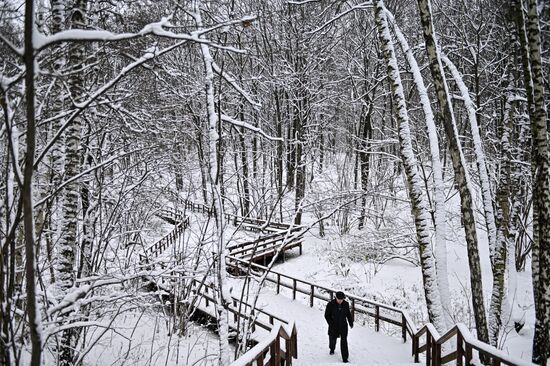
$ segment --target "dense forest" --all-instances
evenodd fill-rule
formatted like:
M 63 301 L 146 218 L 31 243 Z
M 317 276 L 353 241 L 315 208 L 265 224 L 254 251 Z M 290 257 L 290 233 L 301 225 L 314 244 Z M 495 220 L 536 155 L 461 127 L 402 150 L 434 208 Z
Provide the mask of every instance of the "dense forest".
M 142 314 L 159 312 L 173 337 L 189 337 L 197 323 L 198 284 L 213 283 L 215 355 L 201 360 L 207 364 L 229 365 L 250 349 L 251 324 L 243 320 L 241 335 L 231 330 L 235 276 L 261 287 L 266 277 L 232 272 L 230 252 L 238 229 L 237 217 L 259 220 L 257 230 L 265 232 L 276 223 L 284 223 L 285 234 L 270 263 L 295 239 L 293 228 L 302 228 L 306 239 L 340 241 L 347 263 L 370 263 L 380 267 L 395 259 L 410 264 L 421 273 L 418 324 L 430 323 L 441 335 L 458 323 L 465 323 L 478 340 L 497 349 L 505 349 L 508 334 L 531 328 L 528 361 L 545 366 L 550 358 L 550 164 L 547 108 L 550 100 L 550 3 L 534 0 L 369 0 L 0 0 L 0 195 L 0 365 L 95 365 L 99 349 L 110 352 L 103 339 L 116 333 L 127 317 L 139 324 Z M 453 300 L 447 254 L 452 246 L 463 246 L 468 279 L 460 317 Z M 515 305 L 519 275 L 526 273 L 532 290 L 528 309 Z M 182 219 L 199 206 L 206 214 L 196 220 Z M 239 290 L 252 304 L 247 313 L 254 314 L 253 291 Z M 483 256 L 488 251 L 489 275 L 482 276 Z M 150 246 L 167 233 L 166 245 Z M 161 251 L 171 254 L 154 261 Z M 479 354 L 482 364 L 492 360 Z

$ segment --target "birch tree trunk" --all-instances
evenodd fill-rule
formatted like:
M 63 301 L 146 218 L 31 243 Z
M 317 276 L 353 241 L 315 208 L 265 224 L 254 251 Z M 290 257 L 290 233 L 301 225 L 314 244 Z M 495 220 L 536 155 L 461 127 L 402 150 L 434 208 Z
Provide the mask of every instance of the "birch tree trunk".
M 62 220 L 61 225 L 64 229 L 60 238 L 58 246 L 57 279 L 56 285 L 58 298 L 63 298 L 75 284 L 76 273 L 75 268 L 75 257 L 79 241 L 78 230 L 79 219 L 78 215 L 80 192 L 80 183 L 75 180 L 65 186 L 62 210 Z M 81 141 L 82 119 L 77 116 L 66 130 L 65 163 L 65 179 L 70 180 L 81 172 L 81 154 L 80 149 Z M 84 44 L 75 41 L 69 46 L 68 62 L 71 73 L 68 84 L 73 102 L 79 102 L 84 94 L 84 82 L 83 67 L 85 48 Z M 68 329 L 62 332 L 59 360 L 61 366 L 68 366 L 73 364 L 75 352 L 77 333 L 76 329 Z M 87 0 L 77 0 L 72 8 L 71 29 L 86 29 Z
M 429 60 L 430 68 L 442 116 L 442 120 L 446 136 L 448 140 L 453 167 L 461 201 L 461 209 L 464 226 L 468 252 L 473 311 L 476 323 L 477 337 L 485 343 L 489 343 L 482 282 L 482 277 L 474 212 L 474 203 L 473 203 L 469 176 L 459 140 L 448 89 L 434 32 L 430 0 L 418 0 L 426 50 Z
M 463 80 L 462 76 L 454 64 L 444 55 L 442 60 L 451 73 L 460 91 L 467 111 L 470 128 L 473 140 L 477 166 L 480 180 L 484 214 L 488 235 L 489 247 L 492 261 L 495 252 L 496 232 L 495 216 L 493 208 L 493 200 L 487 166 L 485 156 L 479 131 L 478 118 L 477 114 L 478 109 L 471 98 L 467 87 Z
M 497 347 L 499 334 L 502 327 L 502 310 L 505 291 L 505 274 L 507 258 L 507 250 L 509 246 L 510 234 L 511 212 L 510 200 L 511 172 L 511 166 L 513 158 L 510 144 L 512 125 L 513 107 L 510 103 L 508 98 L 506 104 L 503 125 L 503 131 L 501 139 L 501 155 L 502 157 L 500 171 L 500 181 L 497 193 L 497 208 L 496 215 L 497 233 L 495 246 L 492 260 L 493 266 L 493 286 L 489 314 L 489 334 L 492 346 Z
M 418 64 L 406 39 L 399 28 L 395 23 L 392 15 L 387 11 L 387 15 L 393 23 L 394 32 L 401 46 L 403 52 L 410 67 L 413 77 L 414 83 L 418 93 L 425 118 L 429 141 L 433 175 L 434 218 L 435 232 L 435 260 L 437 275 L 438 286 L 441 296 L 443 309 L 445 314 L 446 327 L 445 330 L 451 325 L 450 310 L 450 288 L 448 278 L 446 236 L 447 230 L 445 200 L 444 186 L 442 168 L 439 151 L 439 141 L 436 128 L 434 115 L 429 97 L 428 91 L 424 83 Z
M 208 167 L 212 204 L 216 217 L 216 232 L 214 238 L 217 245 L 216 267 L 217 290 L 217 308 L 216 310 L 218 322 L 219 347 L 220 351 L 218 362 L 220 366 L 231 364 L 231 354 L 229 346 L 229 319 L 227 307 L 231 302 L 231 297 L 227 288 L 224 229 L 224 209 L 221 195 L 218 159 L 218 151 L 217 146 L 220 142 L 220 136 L 218 132 L 218 115 L 215 107 L 213 61 L 208 45 L 201 42 L 200 47 L 203 58 L 204 68 L 205 66 L 206 99 L 208 119 L 208 147 L 209 163 Z M 199 5 L 198 1 L 195 3 L 193 16 L 197 25 L 198 31 L 203 28 Z
M 527 0 L 527 20 L 524 16 L 522 0 L 515 0 L 518 30 L 522 51 L 524 80 L 527 96 L 533 146 L 532 162 L 533 184 L 533 233 L 532 256 L 532 271 L 535 311 L 535 331 L 533 341 L 532 361 L 537 364 L 546 365 L 550 352 L 550 337 L 549 333 L 550 321 L 550 180 L 548 149 L 548 143 L 541 56 L 541 39 L 536 0 Z
M 441 300 L 436 278 L 436 269 L 430 242 L 429 218 L 428 207 L 422 187 L 422 183 L 418 171 L 416 158 L 414 154 L 410 135 L 409 118 L 396 57 L 388 26 L 383 0 L 377 0 L 375 8 L 375 14 L 378 33 L 387 68 L 388 77 L 390 81 L 393 97 L 396 104 L 400 152 L 407 180 L 412 209 L 414 218 L 420 255 L 426 301 L 428 309 L 429 319 L 440 333 L 445 330 L 445 322 Z

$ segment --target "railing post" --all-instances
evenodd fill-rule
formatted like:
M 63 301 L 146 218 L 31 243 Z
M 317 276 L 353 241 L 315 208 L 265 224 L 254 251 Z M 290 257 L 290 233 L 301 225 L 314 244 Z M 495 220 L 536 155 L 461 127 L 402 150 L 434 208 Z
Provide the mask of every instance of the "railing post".
M 311 285 L 310 300 L 310 307 L 313 307 L 314 299 L 314 285 Z
M 432 362 L 434 366 L 439 366 L 441 365 L 440 361 L 441 351 L 441 345 L 436 342 L 435 337 L 432 341 L 432 354 L 433 352 Z
M 402 312 L 402 336 L 404 343 L 406 342 L 407 338 L 407 324 L 405 315 Z
M 296 279 L 293 279 L 293 300 L 297 299 L 296 298 L 297 281 Z
M 472 349 L 470 345 L 466 343 L 465 344 L 465 362 L 466 360 L 465 364 L 466 366 L 470 366 L 471 365 L 472 355 Z
M 412 342 L 412 346 L 414 358 L 414 362 L 417 363 L 419 363 L 419 354 L 418 350 L 419 346 L 419 337 L 415 335 L 413 335 Z
M 280 290 L 280 279 L 281 275 L 279 274 L 277 274 L 277 282 L 276 293 L 279 294 Z
M 463 360 L 464 354 L 462 335 L 459 329 L 457 331 L 457 341 L 456 350 L 457 362 L 457 366 L 463 366 Z
M 205 283 L 204 285 L 203 284 L 204 288 L 205 295 L 208 295 L 208 287 Z M 207 296 L 205 296 L 205 299 L 206 307 L 210 306 L 209 305 L 209 301 Z
M 431 335 L 428 330 L 426 333 L 426 366 L 432 366 L 431 360 L 431 356 L 432 354 L 431 350 L 432 342 Z
M 280 346 L 281 348 L 280 341 L 280 336 L 277 336 L 275 344 L 276 344 L 276 350 L 275 361 L 275 365 L 277 366 L 281 365 L 281 357 Z
M 351 298 L 351 312 L 352 320 L 355 321 L 355 299 L 353 298 Z
M 377 332 L 379 331 L 379 327 L 380 323 L 379 316 L 380 312 L 379 305 L 376 305 L 375 308 L 375 331 Z
M 292 353 L 291 337 L 287 338 L 289 339 L 285 339 L 285 366 L 288 366 L 292 364 Z

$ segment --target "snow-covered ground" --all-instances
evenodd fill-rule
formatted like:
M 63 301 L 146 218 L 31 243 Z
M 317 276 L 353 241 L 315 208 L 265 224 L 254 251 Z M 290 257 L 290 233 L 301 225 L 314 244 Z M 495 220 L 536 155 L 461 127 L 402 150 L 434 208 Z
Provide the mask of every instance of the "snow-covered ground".
M 189 336 L 179 336 L 170 331 L 172 324 L 166 321 L 167 317 L 160 312 L 155 313 L 151 311 L 136 311 L 120 316 L 113 325 L 111 330 L 105 335 L 101 339 L 86 358 L 85 365 L 93 366 L 122 365 L 138 365 L 142 366 L 157 365 L 217 365 L 218 349 L 218 339 L 213 332 L 199 325 L 190 323 Z
M 341 364 L 342 359 L 340 354 L 339 343 L 337 343 L 334 355 L 329 355 L 327 326 L 323 313 L 323 309 L 311 308 L 305 302 L 293 301 L 283 295 L 277 295 L 271 288 L 264 288 L 260 296 L 259 303 L 261 308 L 287 319 L 295 321 L 298 333 L 298 358 L 295 362 L 296 365 L 303 366 Z M 357 322 L 353 329 L 349 329 L 348 341 L 350 354 L 349 359 L 351 365 L 391 365 L 412 363 L 410 343 L 404 343 L 398 338 L 378 333 L 369 327 Z

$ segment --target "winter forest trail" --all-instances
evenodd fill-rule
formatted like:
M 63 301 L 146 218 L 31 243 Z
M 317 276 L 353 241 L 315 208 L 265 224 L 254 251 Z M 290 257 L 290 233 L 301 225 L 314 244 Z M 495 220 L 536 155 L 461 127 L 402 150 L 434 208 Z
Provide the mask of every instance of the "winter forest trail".
M 296 365 L 333 365 L 342 363 L 338 342 L 334 355 L 329 355 L 328 344 L 327 325 L 324 318 L 324 306 L 318 303 L 313 307 L 308 306 L 307 301 L 298 297 L 295 301 L 283 293 L 276 293 L 274 286 L 268 285 L 262 288 L 256 307 L 289 322 L 295 322 L 298 333 L 297 342 L 298 358 L 292 361 Z M 410 342 L 404 343 L 401 338 L 378 333 L 362 323 L 360 319 L 356 319 L 355 327 L 351 329 L 348 338 L 350 353 L 350 365 L 398 365 L 413 364 L 410 352 Z M 167 235 L 171 240 L 154 252 L 154 256 L 160 256 L 163 252 L 170 253 L 171 243 L 175 243 L 177 237 L 181 232 L 175 224 L 174 232 Z M 183 215 L 174 215 L 171 217 L 180 217 L 186 223 L 185 227 L 189 226 L 189 219 Z M 204 301 L 200 301 L 199 306 L 204 313 L 210 313 L 209 309 L 204 307 Z M 261 338 L 263 333 L 258 333 L 256 338 Z M 240 287 L 238 279 L 235 287 Z M 194 212 L 199 211 L 191 208 Z M 202 207 L 200 211 L 205 212 Z
M 259 300 L 260 308 L 286 319 L 295 321 L 298 331 L 298 358 L 292 363 L 299 366 L 322 365 L 333 365 L 342 364 L 338 341 L 334 355 L 329 355 L 327 328 L 323 313 L 324 309 L 312 308 L 298 300 L 292 300 L 284 295 L 277 295 L 271 288 L 267 287 L 262 290 Z M 398 365 L 413 364 L 410 354 L 410 342 L 404 343 L 400 338 L 378 333 L 357 321 L 354 328 L 349 330 L 348 341 L 350 353 L 349 361 L 351 365 Z

